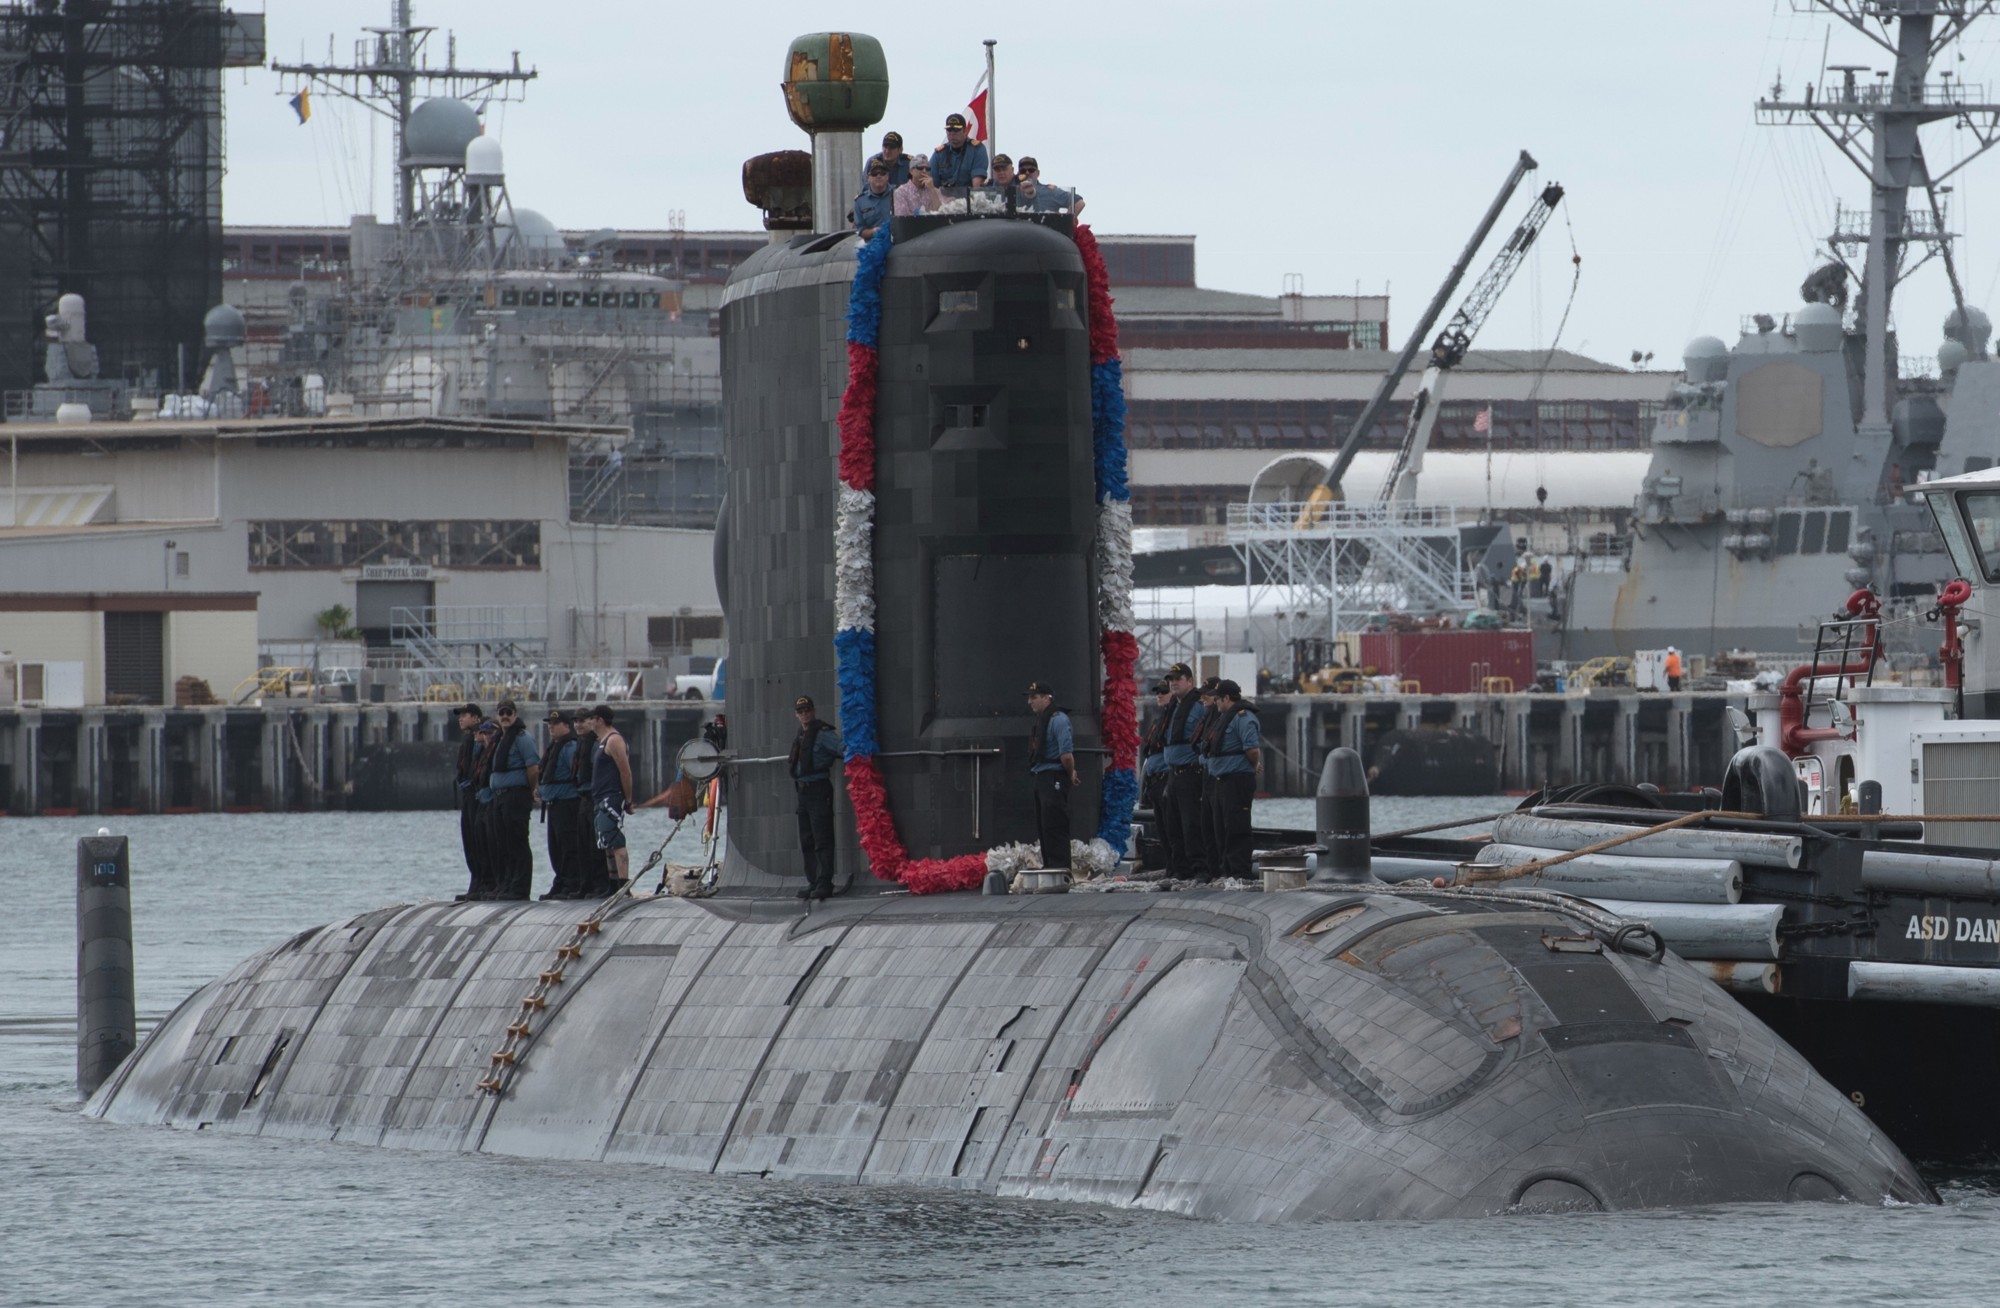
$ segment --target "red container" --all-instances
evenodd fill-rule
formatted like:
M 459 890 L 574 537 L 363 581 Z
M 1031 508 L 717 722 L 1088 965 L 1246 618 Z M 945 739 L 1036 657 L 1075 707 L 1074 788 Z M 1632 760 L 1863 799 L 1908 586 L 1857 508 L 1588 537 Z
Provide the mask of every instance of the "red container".
M 1417 682 L 1424 693 L 1445 694 L 1476 692 L 1487 688 L 1486 677 L 1510 678 L 1512 686 L 1496 685 L 1495 689 L 1527 690 L 1535 679 L 1533 632 L 1527 629 L 1481 630 L 1452 630 L 1364 633 L 1360 637 L 1361 662 L 1365 670 Z

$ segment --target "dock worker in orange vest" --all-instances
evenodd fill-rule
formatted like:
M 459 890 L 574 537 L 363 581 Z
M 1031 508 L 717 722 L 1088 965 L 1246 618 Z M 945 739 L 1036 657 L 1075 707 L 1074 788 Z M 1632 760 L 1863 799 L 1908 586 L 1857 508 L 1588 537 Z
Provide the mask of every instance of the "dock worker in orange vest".
M 1670 692 L 1677 692 L 1681 689 L 1683 668 L 1682 659 L 1677 648 L 1669 646 L 1666 655 L 1664 669 Z

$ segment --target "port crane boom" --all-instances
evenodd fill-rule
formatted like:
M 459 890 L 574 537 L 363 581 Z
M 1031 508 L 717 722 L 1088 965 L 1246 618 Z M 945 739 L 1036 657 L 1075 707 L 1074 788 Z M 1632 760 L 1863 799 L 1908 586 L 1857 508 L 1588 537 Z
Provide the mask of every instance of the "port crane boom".
M 1532 156 L 1523 149 L 1517 161 L 1388 372 L 1339 449 L 1320 486 L 1313 489 L 1299 523 L 1302 528 L 1310 525 L 1322 516 L 1325 505 L 1341 498 L 1340 484 L 1366 434 L 1400 382 L 1502 211 L 1525 175 L 1539 166 Z
M 1473 340 L 1564 195 L 1562 186 L 1552 183 L 1545 187 L 1432 345 L 1429 362 L 1410 409 L 1404 437 L 1378 495 L 1379 502 L 1412 501 L 1450 371 L 1464 360 Z

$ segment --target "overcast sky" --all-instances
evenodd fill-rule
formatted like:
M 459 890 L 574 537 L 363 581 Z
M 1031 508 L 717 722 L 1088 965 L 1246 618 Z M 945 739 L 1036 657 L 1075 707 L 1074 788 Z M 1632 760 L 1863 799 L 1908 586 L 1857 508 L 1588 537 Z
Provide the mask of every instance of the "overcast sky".
M 893 83 L 887 127 L 927 147 L 982 72 L 982 37 L 998 39 L 997 146 L 1038 156 L 1048 179 L 1080 188 L 1099 232 L 1196 234 L 1198 281 L 1208 287 L 1275 295 L 1291 273 L 1312 293 L 1391 292 L 1392 330 L 1401 341 L 1522 147 L 1569 198 L 1479 340 L 1496 349 L 1547 346 L 1571 294 L 1571 240 L 1584 263 L 1562 344 L 1614 362 L 1654 350 L 1665 365 L 1696 332 L 1732 337 L 1741 314 L 1789 311 L 1837 200 L 1864 205 L 1862 177 L 1813 129 L 1756 126 L 1752 102 L 1781 74 L 1789 92 L 1822 79 L 1821 62 L 1886 67 L 1887 53 L 1843 25 L 1780 0 L 1429 0 L 1425 3 L 1154 0 L 1150 5 L 873 3 L 661 3 L 657 0 L 418 0 L 417 21 L 456 32 L 461 65 L 503 66 L 515 51 L 540 72 L 521 102 L 489 108 L 486 129 L 504 145 L 512 199 L 568 228 L 664 228 L 677 210 L 691 229 L 754 229 L 759 215 L 741 198 L 740 162 L 757 152 L 806 146 L 777 90 L 790 38 L 823 29 L 869 32 L 884 43 Z M 255 69 L 228 74 L 227 222 L 315 225 L 392 207 L 390 144 L 364 112 L 321 95 L 304 127 L 284 104 L 297 82 Z M 361 25 L 387 23 L 389 0 L 269 0 L 268 33 L 272 57 L 350 60 Z M 2000 154 L 1960 173 L 1950 216 L 1969 299 L 1991 307 L 2000 273 Z M 1896 301 L 1904 354 L 1934 353 L 1950 289 L 1936 264 L 1907 282 Z M 1953 72 L 1975 83 L 2000 83 L 2000 18 L 1976 28 Z M 1926 130 L 1933 164 L 1965 155 L 1970 137 L 1946 124 Z M 1531 193 L 1524 185 L 1501 228 L 1510 227 Z

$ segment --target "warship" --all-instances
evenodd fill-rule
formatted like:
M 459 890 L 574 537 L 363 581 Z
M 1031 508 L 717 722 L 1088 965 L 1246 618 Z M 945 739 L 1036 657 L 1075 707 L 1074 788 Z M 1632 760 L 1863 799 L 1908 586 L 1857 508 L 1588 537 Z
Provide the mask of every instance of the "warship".
M 1564 657 L 1574 660 L 1674 646 L 1705 655 L 1741 650 L 1786 654 L 1811 641 L 1821 603 L 1865 585 L 1878 592 L 1894 620 L 1923 611 L 1951 572 L 1943 545 L 1911 489 L 1923 481 L 1989 467 L 2000 450 L 2000 365 L 1989 354 L 1990 321 L 1964 297 L 1947 220 L 1948 180 L 1991 147 L 2000 128 L 2000 107 L 1979 86 L 1953 77 L 1949 61 L 1989 6 L 1946 0 L 1814 0 L 1833 20 L 1850 24 L 1888 53 L 1891 67 L 1871 82 L 1860 65 L 1830 68 L 1799 96 L 1777 84 L 1756 110 L 1766 125 L 1818 127 L 1868 181 L 1872 200 L 1866 210 L 1839 209 L 1826 248 L 1830 260 L 1806 278 L 1793 311 L 1749 317 L 1735 343 L 1699 336 L 1686 346 L 1683 377 L 1659 415 L 1626 549 L 1566 561 L 1567 601 L 1548 627 Z M 1892 310 L 1897 285 L 1933 258 L 1944 267 L 1956 306 L 1945 320 L 1934 378 L 1901 359 Z M 1972 140 L 1940 169 L 1926 157 L 1924 127 L 1963 129 Z
M 1744 1201 L 1933 1201 L 1930 1188 L 1860 1110 L 1653 933 L 1555 894 L 1386 885 L 1350 865 L 1303 891 L 1163 893 L 1005 893 L 1071 883 L 995 839 L 1029 828 L 1023 683 L 1054 680 L 1077 723 L 1079 868 L 1118 859 L 1132 802 L 1129 576 L 1114 327 L 1093 240 L 1070 214 L 995 211 L 896 219 L 865 245 L 839 225 L 866 128 L 887 101 L 887 60 L 872 37 L 825 32 L 794 41 L 784 69 L 790 115 L 813 135 L 816 231 L 772 245 L 735 273 L 722 312 L 729 487 L 716 558 L 732 635 L 729 845 L 713 895 L 616 896 L 599 904 L 460 902 L 395 906 L 315 929 L 253 957 L 186 999 L 98 1089 L 86 1111 L 105 1119 L 247 1134 L 560 1159 L 641 1161 L 701 1172 L 865 1184 L 918 1184 L 1245 1220 L 1423 1217 Z M 854 884 L 829 902 L 805 901 L 785 753 L 798 693 L 840 705 L 847 761 L 838 855 Z

